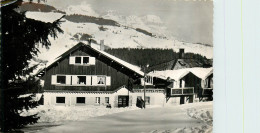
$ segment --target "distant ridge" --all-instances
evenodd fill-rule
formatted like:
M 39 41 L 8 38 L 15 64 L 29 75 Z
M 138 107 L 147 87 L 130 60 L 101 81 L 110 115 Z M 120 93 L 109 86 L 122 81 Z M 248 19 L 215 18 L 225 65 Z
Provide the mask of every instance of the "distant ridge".
M 58 10 L 54 7 L 49 5 L 36 3 L 24 2 L 18 9 L 18 11 L 22 12 L 27 11 L 33 11 L 48 12 L 56 11 Z

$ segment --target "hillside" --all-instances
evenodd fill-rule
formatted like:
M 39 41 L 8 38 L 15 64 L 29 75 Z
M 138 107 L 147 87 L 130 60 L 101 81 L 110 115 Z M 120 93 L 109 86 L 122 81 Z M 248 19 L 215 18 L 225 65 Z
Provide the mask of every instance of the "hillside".
M 58 10 L 54 7 L 49 5 L 36 3 L 24 2 L 17 10 L 21 12 L 28 11 L 33 11 L 48 12 L 56 11 Z
M 147 61 L 156 63 L 170 60 L 174 58 L 172 55 L 181 48 L 184 48 L 186 53 L 190 53 L 199 54 L 209 59 L 213 57 L 213 46 L 199 43 L 192 43 L 180 41 L 176 39 L 168 33 L 168 30 L 158 16 L 151 15 L 137 16 L 123 16 L 115 12 L 108 11 L 106 15 L 100 15 L 87 6 L 78 7 L 76 6 L 70 6 L 69 8 L 62 11 L 58 11 L 53 7 L 47 5 L 37 4 L 36 8 L 30 8 L 31 4 L 26 3 L 20 8 L 25 11 L 27 8 L 26 17 L 45 22 L 53 22 L 63 16 L 61 26 L 64 31 L 64 34 L 58 34 L 58 39 L 49 38 L 52 44 L 48 50 L 39 47 L 41 53 L 36 57 L 42 60 L 48 61 L 47 65 L 52 62 L 60 55 L 64 52 L 78 43 L 81 42 L 88 44 L 88 39 L 92 40 L 91 46 L 94 47 L 99 48 L 99 44 L 101 40 L 104 40 L 105 47 L 108 49 L 121 49 L 122 53 L 130 55 L 135 58 L 132 59 L 128 62 L 138 65 L 142 65 L 143 62 Z M 128 52 L 124 49 L 138 49 L 142 53 L 141 49 L 166 49 L 156 58 L 158 62 L 151 59 L 140 58 L 142 56 L 136 56 Z M 38 61 L 31 61 L 34 65 Z M 155 53 L 148 53 L 150 54 L 145 53 L 143 54 L 151 55 Z M 85 10 L 80 10 L 79 8 L 83 8 Z M 137 60 L 134 63 L 133 60 Z

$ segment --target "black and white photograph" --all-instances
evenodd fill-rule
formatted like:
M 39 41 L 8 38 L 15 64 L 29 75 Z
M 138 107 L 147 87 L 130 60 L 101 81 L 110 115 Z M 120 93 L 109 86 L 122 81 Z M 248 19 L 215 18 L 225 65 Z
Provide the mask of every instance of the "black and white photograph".
M 1 113 L 0 132 L 55 133 L 213 133 L 213 94 L 214 90 L 213 71 L 213 0 L 208 0 L 1 0 Z

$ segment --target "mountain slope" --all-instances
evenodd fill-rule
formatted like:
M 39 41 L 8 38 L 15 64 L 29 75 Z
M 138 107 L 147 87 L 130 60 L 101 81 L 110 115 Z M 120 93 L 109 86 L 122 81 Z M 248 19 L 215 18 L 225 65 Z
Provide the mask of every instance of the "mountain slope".
M 87 44 L 87 41 L 90 37 L 92 40 L 92 46 L 98 48 L 100 40 L 104 40 L 105 44 L 107 48 L 154 48 L 171 49 L 177 52 L 179 48 L 184 48 L 186 53 L 197 53 L 212 59 L 213 55 L 213 47 L 209 45 L 190 43 L 179 41 L 170 35 L 163 23 L 159 17 L 153 15 L 137 16 L 121 16 L 114 12 L 107 12 L 107 14 L 102 16 L 98 15 L 93 11 L 89 9 L 81 14 L 72 14 L 74 10 L 76 12 L 82 12 L 80 11 L 76 11 L 75 7 L 70 7 L 70 9 L 64 10 L 70 13 L 66 15 L 62 20 L 61 28 L 64 30 L 64 34 L 58 34 L 58 37 L 55 41 L 52 37 L 50 39 L 52 46 L 47 50 L 43 48 L 39 48 L 41 52 L 37 58 L 44 60 L 48 60 L 49 63 L 54 61 L 56 57 L 57 57 L 64 52 L 81 41 Z M 55 10 L 53 11 L 51 8 L 45 11 L 47 12 L 32 11 L 28 11 L 26 14 L 27 17 L 46 22 L 52 22 L 58 19 L 65 14 L 64 12 L 60 13 Z M 33 64 L 38 62 L 34 62 Z

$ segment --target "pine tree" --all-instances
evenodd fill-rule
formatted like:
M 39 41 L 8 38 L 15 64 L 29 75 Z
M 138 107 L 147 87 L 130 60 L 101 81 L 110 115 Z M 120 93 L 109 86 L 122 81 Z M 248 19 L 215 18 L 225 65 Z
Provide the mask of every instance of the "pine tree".
M 35 80 L 33 77 L 25 78 L 28 73 L 28 61 L 32 59 L 32 57 L 37 55 L 39 51 L 37 46 L 41 44 L 44 47 L 48 48 L 51 44 L 48 38 L 49 34 L 52 37 L 56 38 L 58 33 L 64 33 L 60 28 L 61 19 L 59 19 L 52 23 L 46 23 L 25 17 L 25 12 L 20 13 L 15 10 L 22 2 L 22 0 L 19 0 L 15 3 L 7 6 L 1 7 L 2 27 L 1 54 L 2 52 L 1 65 L 1 70 L 2 74 L 1 81 L 1 108 L 0 112 L 1 114 L 0 119 L 1 131 L 13 131 L 26 125 L 36 123 L 38 119 L 37 115 L 23 116 L 20 115 L 22 110 L 27 110 L 31 108 L 35 108 L 38 104 L 32 100 L 32 95 L 23 97 L 20 96 L 27 93 L 31 90 L 39 88 L 39 81 Z

